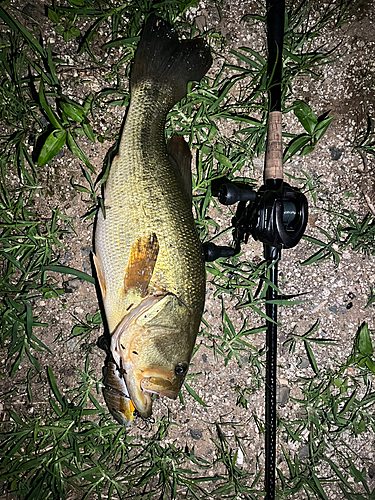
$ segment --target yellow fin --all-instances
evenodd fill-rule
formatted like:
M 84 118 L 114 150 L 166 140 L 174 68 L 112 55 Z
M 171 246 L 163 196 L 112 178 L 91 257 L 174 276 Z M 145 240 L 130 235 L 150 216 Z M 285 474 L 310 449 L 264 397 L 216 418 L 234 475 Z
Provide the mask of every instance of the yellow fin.
M 94 254 L 93 255 L 93 259 L 97 275 L 99 282 L 100 287 L 103 298 L 104 300 L 106 296 L 107 288 L 106 283 L 102 266 L 100 261 L 98 257 Z
M 131 289 L 135 289 L 143 296 L 147 295 L 148 288 L 155 266 L 159 250 L 159 245 L 157 237 L 154 232 L 147 237 L 140 237 L 131 245 L 129 261 L 126 269 L 124 283 L 124 294 Z

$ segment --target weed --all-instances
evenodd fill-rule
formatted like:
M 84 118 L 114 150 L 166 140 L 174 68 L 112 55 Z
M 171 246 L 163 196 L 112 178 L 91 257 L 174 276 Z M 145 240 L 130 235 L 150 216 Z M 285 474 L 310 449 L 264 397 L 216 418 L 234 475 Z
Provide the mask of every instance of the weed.
M 302 399 L 290 398 L 300 406 L 300 418 L 293 421 L 280 418 L 280 425 L 286 441 L 305 443 L 309 448 L 308 460 L 301 461 L 296 454 L 292 460 L 284 448 L 283 450 L 289 473 L 288 480 L 279 469 L 278 473 L 283 486 L 282 490 L 286 496 L 303 490 L 307 493 L 314 493 L 320 498 L 329 498 L 329 485 L 338 481 L 343 491 L 347 488 L 350 493 L 354 491 L 348 480 L 348 472 L 360 480 L 366 492 L 369 491 L 365 476 L 354 467 L 355 452 L 347 445 L 345 436 L 349 433 L 355 439 L 375 426 L 373 411 L 375 399 L 368 376 L 373 369 L 373 352 L 368 328 L 365 323 L 360 328 L 356 337 L 352 354 L 345 364 L 334 369 L 318 369 L 311 346 L 308 350 L 309 359 L 315 373 L 313 377 L 299 378 L 298 382 L 302 391 Z M 340 450 L 340 467 L 331 459 L 329 450 Z M 316 330 L 318 322 L 305 334 L 298 337 L 306 345 L 307 339 Z M 321 464 L 325 470 L 324 479 L 319 479 L 314 471 Z M 285 342 L 293 347 L 297 338 Z M 360 390 L 363 382 L 366 389 L 364 393 Z
M 375 156 L 375 132 L 374 121 L 369 115 L 367 118 L 367 125 L 366 130 L 362 130 L 359 126 L 354 137 L 352 147 L 352 151 L 358 153 L 361 157 L 365 164 L 366 167 L 367 161 L 368 156 Z
M 41 372 L 36 353 L 49 348 L 35 335 L 35 328 L 42 326 L 34 310 L 37 298 L 57 298 L 62 292 L 46 271 L 72 274 L 93 284 L 94 279 L 81 271 L 56 264 L 61 238 L 72 225 L 58 207 L 42 218 L 31 205 L 43 188 L 39 175 L 64 147 L 81 162 L 82 178 L 70 180 L 75 190 L 89 196 L 87 218 L 93 218 L 100 203 L 98 192 L 109 172 L 110 157 L 99 179 L 82 147 L 82 138 L 95 142 L 114 141 L 114 137 L 96 132 L 93 121 L 96 111 L 110 113 L 113 106 L 126 106 L 130 100 L 127 78 L 145 14 L 156 12 L 172 22 L 188 39 L 198 32 L 188 10 L 196 2 L 189 0 L 171 2 L 71 0 L 64 4 L 53 2 L 46 11 L 64 50 L 74 43 L 80 56 L 88 55 L 95 70 L 104 71 L 107 85 L 94 96 L 73 97 L 66 91 L 60 77 L 67 65 L 44 40 L 25 28 L 13 6 L 0 6 L 0 17 L 6 27 L 0 50 L 0 119 L 4 127 L 0 138 L 1 294 L 1 346 L 7 348 L 12 377 L 26 356 L 32 364 L 26 375 L 25 392 L 32 401 L 33 378 L 37 370 L 52 392 L 44 415 L 22 417 L 8 409 L 10 418 L 2 422 L 2 454 L 1 475 L 6 492 L 22 498 L 68 498 L 72 493 L 85 498 L 216 498 L 261 498 L 261 469 L 253 476 L 238 464 L 239 449 L 246 456 L 242 441 L 236 436 L 234 446 L 219 424 L 215 425 L 217 459 L 210 462 L 166 439 L 171 423 L 169 416 L 156 423 L 151 437 L 134 438 L 111 420 L 97 398 L 101 385 L 86 357 L 83 370 L 77 369 L 78 387 L 63 395 L 50 367 Z M 226 61 L 221 69 L 195 86 L 189 84 L 188 95 L 168 116 L 166 137 L 176 132 L 187 136 L 196 158 L 193 179 L 193 204 L 201 240 L 215 240 L 224 234 L 211 213 L 221 210 L 214 197 L 215 186 L 222 178 L 232 179 L 265 150 L 267 104 L 266 54 L 241 46 L 231 52 L 239 64 Z M 317 364 L 313 347 L 322 341 L 313 337 L 314 326 L 304 335 L 293 334 L 288 342 L 292 353 L 297 342 L 303 342 L 315 377 L 300 380 L 302 397 L 293 401 L 303 410 L 303 419 L 278 422 L 285 441 L 307 442 L 310 454 L 308 463 L 284 450 L 288 473 L 278 472 L 283 497 L 302 491 L 326 499 L 325 484 L 336 480 L 347 498 L 354 498 L 352 479 L 369 491 L 364 472 L 359 468 L 353 451 L 344 448 L 344 432 L 359 436 L 374 425 L 370 379 L 373 369 L 371 331 L 363 325 L 358 333 L 353 350 L 344 367 L 329 372 Z M 313 15 L 306 0 L 287 13 L 285 39 L 283 113 L 294 112 L 304 130 L 301 135 L 284 133 L 287 144 L 285 160 L 311 151 L 332 121 L 325 113 L 319 118 L 305 102 L 297 101 L 290 105 L 295 78 L 302 75 L 319 78 L 319 67 L 336 57 L 332 47 L 320 46 L 320 35 L 329 25 L 338 26 L 347 19 L 349 2 L 329 2 L 321 7 L 320 15 Z M 206 265 L 216 293 L 234 301 L 237 308 L 249 308 L 262 324 L 266 318 L 263 310 L 268 285 L 266 262 L 255 265 L 238 256 Z M 237 329 L 222 300 L 222 333 L 214 332 L 207 324 L 202 340 L 223 358 L 224 366 L 234 360 L 240 364 L 246 359 L 255 380 L 250 388 L 237 386 L 238 404 L 246 407 L 252 389 L 261 385 L 265 353 L 251 345 L 251 336 L 265 331 L 263 326 L 250 330 L 246 321 Z M 319 246 L 318 252 L 303 263 L 307 264 L 333 257 L 336 264 L 344 247 L 374 255 L 374 220 L 369 216 L 360 220 L 347 212 L 333 215 L 340 221 L 333 233 L 322 229 L 322 239 L 305 237 Z M 73 327 L 72 335 L 83 337 L 96 330 L 102 321 L 98 313 Z M 365 134 L 356 137 L 356 152 L 372 154 L 373 133 L 372 124 Z M 304 172 L 300 180 L 314 199 L 317 181 Z M 209 32 L 203 34 L 219 51 L 223 41 L 219 33 Z M 329 443 L 340 444 L 340 461 L 327 457 Z M 189 394 L 204 407 L 205 403 L 191 387 L 191 375 L 184 384 Z M 265 28 L 265 16 L 256 15 L 245 18 Z M 321 463 L 329 468 L 330 478 L 319 473 Z M 229 138 L 225 132 L 224 123 L 234 131 Z M 277 304 L 300 303 L 281 298 Z M 101 47 L 103 32 L 109 34 Z M 259 419 L 259 431 L 265 431 Z M 373 303 L 372 292 L 367 306 Z
M 332 234 L 321 228 L 317 228 L 326 238 L 326 242 L 310 236 L 304 236 L 304 239 L 320 247 L 313 255 L 301 263 L 301 265 L 309 265 L 315 262 L 320 262 L 332 258 L 337 265 L 340 261 L 340 252 L 349 246 L 355 251 L 359 251 L 369 255 L 375 255 L 375 222 L 374 218 L 371 214 L 367 214 L 362 220 L 358 220 L 357 216 L 353 213 L 347 210 L 343 210 L 343 213 L 334 212 L 330 212 L 338 221 L 334 229 Z

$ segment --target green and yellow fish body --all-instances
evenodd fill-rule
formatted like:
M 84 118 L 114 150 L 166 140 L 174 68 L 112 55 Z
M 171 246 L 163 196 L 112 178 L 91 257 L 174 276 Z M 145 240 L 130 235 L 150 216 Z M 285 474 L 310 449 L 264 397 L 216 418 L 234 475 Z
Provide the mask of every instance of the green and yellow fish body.
M 97 219 L 94 260 L 101 289 L 107 322 L 111 338 L 111 352 L 118 371 L 111 369 L 111 377 L 123 377 L 128 394 L 139 414 L 145 418 L 152 413 L 152 392 L 176 399 L 188 368 L 203 311 L 205 291 L 205 272 L 201 246 L 196 230 L 192 213 L 191 190 L 181 156 L 186 145 L 177 137 L 173 139 L 170 153 L 168 155 L 164 137 L 166 116 L 171 107 L 186 94 L 186 85 L 189 80 L 200 80 L 212 63 L 208 48 L 199 40 L 179 42 L 171 26 L 153 15 L 146 24 L 137 50 L 131 77 L 131 99 L 117 155 L 113 160 L 104 193 L 105 214 L 100 210 Z M 131 420 L 127 406 L 125 420 Z

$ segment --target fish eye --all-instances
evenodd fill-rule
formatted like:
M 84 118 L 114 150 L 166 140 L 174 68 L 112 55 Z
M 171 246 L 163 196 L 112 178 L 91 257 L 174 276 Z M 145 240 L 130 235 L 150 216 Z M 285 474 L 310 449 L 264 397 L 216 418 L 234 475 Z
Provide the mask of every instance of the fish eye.
M 181 375 L 185 374 L 188 368 L 188 365 L 185 363 L 180 363 L 176 365 L 175 370 L 176 375 Z

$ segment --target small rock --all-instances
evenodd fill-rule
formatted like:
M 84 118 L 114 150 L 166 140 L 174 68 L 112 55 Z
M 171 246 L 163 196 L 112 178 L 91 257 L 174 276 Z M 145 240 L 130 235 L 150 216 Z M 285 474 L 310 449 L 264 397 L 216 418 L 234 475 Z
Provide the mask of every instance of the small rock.
M 309 359 L 307 358 L 301 358 L 299 363 L 298 364 L 298 368 L 301 369 L 305 369 L 309 367 L 310 365 Z
M 63 288 L 65 293 L 72 293 L 79 288 L 82 282 L 79 278 L 74 278 L 67 281 L 63 282 Z
M 68 352 L 74 352 L 76 349 L 79 343 L 79 338 L 75 337 L 68 339 L 66 345 Z
M 81 248 L 81 253 L 82 257 L 87 257 L 91 254 L 92 250 L 92 246 L 85 246 Z
M 239 360 L 242 365 L 245 364 L 247 364 L 249 361 L 249 357 L 247 356 L 239 356 Z
M 298 454 L 298 458 L 302 460 L 302 459 L 306 459 L 309 458 L 310 454 L 309 445 L 305 444 L 307 445 L 302 446 L 299 451 Z
M 337 314 L 338 310 L 337 306 L 331 306 L 330 308 L 329 306 L 329 311 L 333 312 L 333 313 Z
M 61 258 L 59 262 L 63 265 L 64 264 L 71 260 L 72 256 L 73 255 L 69 252 L 66 252 L 62 258 Z
M 85 260 L 83 263 L 83 268 L 85 272 L 91 276 L 92 274 L 92 267 L 90 262 Z
M 276 399 L 278 404 L 281 406 L 285 406 L 288 403 L 290 394 L 290 388 L 286 386 L 279 386 L 277 389 Z
M 236 465 L 240 467 L 242 467 L 244 462 L 244 455 L 241 448 L 239 446 L 237 453 Z
M 372 466 L 369 466 L 368 470 L 368 474 L 370 479 L 374 479 L 375 477 L 375 465 L 370 465 Z
M 74 278 L 68 281 L 68 282 L 71 288 L 76 289 L 78 289 L 82 283 L 82 281 L 78 278 Z
M 341 314 L 345 314 L 347 311 L 347 310 L 346 306 L 340 306 L 338 310 Z
M 202 437 L 202 431 L 197 429 L 190 429 L 190 433 L 191 437 L 195 440 L 200 440 Z
M 207 21 L 205 16 L 202 15 L 197 17 L 196 18 L 195 20 L 197 28 L 200 32 L 203 32 L 205 30 L 206 26 L 206 21 Z
M 329 150 L 331 154 L 331 160 L 336 161 L 338 161 L 341 157 L 344 150 L 344 149 L 337 148 L 333 146 L 334 147 L 330 147 Z

